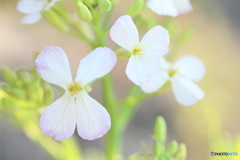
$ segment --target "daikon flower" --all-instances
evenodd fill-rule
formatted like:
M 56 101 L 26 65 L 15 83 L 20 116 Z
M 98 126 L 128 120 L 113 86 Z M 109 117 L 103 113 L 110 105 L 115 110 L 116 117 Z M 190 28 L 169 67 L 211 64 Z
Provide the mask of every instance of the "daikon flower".
M 167 30 L 160 26 L 155 26 L 145 34 L 141 41 L 139 41 L 139 36 L 138 31 L 130 16 L 124 15 L 119 18 L 112 27 L 110 31 L 110 35 L 112 40 L 120 46 L 125 49 L 132 53 L 131 54 L 126 70 L 126 73 L 129 79 L 135 84 L 140 86 L 149 80 L 155 73 L 158 69 L 160 61 L 159 57 L 166 54 L 168 51 L 168 46 L 170 42 L 169 35 Z
M 35 62 L 38 73 L 47 82 L 60 86 L 65 89 L 65 93 L 58 99 L 45 109 L 40 119 L 40 126 L 44 134 L 54 137 L 57 140 L 63 140 L 68 138 L 73 135 L 76 127 L 79 135 L 84 139 L 91 140 L 101 137 L 110 129 L 111 124 L 109 115 L 105 108 L 95 100 L 89 96 L 86 90 L 86 85 L 96 79 L 105 75 L 110 72 L 116 63 L 116 57 L 114 52 L 107 48 L 97 48 L 80 61 L 79 66 L 75 80 L 73 82 L 68 60 L 66 54 L 61 48 L 52 46 L 48 47 L 45 47 L 41 53 L 37 58 Z
M 192 5 L 190 4 L 190 0 L 149 0 L 147 3 L 147 5 L 151 10 L 157 14 L 162 15 L 167 15 L 175 17 L 176 16 L 180 14 L 184 14 L 190 12 L 192 9 Z
M 178 102 L 182 105 L 187 106 L 195 104 L 196 102 L 204 97 L 204 92 L 193 82 L 198 82 L 203 78 L 205 73 L 205 69 L 204 65 L 202 61 L 196 57 L 192 55 L 186 55 L 181 58 L 174 63 L 173 65 L 168 62 L 162 57 L 160 58 L 161 63 L 160 64 L 159 69 L 155 75 L 145 84 L 141 86 L 142 90 L 146 93 L 151 93 L 155 92 L 161 88 L 167 81 L 171 82 L 172 89 L 175 96 Z
M 17 10 L 22 13 L 27 14 L 21 21 L 22 23 L 27 24 L 32 24 L 37 22 L 42 18 L 41 11 L 51 8 L 57 1 L 61 1 L 59 0 L 51 0 L 49 3 L 49 0 L 20 0 L 17 5 Z

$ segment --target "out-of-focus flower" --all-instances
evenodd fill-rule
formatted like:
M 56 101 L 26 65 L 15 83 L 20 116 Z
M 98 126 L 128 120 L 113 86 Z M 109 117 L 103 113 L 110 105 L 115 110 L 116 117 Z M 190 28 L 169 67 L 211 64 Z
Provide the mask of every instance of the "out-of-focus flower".
M 190 4 L 190 0 L 149 0 L 147 3 L 147 5 L 151 10 L 160 15 L 167 15 L 175 17 L 176 16 L 180 14 L 184 14 L 190 12 L 192 9 L 192 5 Z
M 110 128 L 111 124 L 109 115 L 105 108 L 95 100 L 90 97 L 87 93 L 87 87 L 86 85 L 95 79 L 101 77 L 110 72 L 116 63 L 116 57 L 113 51 L 107 48 L 97 48 L 80 61 L 79 67 L 75 81 L 73 81 L 67 57 L 64 51 L 60 47 L 45 47 L 41 54 L 37 58 L 35 62 L 37 70 L 40 75 L 44 80 L 64 88 L 66 91 L 61 97 L 45 109 L 40 119 L 40 126 L 44 134 L 54 137 L 57 140 L 63 140 L 69 138 L 74 133 L 76 125 L 78 133 L 83 139 L 92 140 L 103 136 Z
M 42 18 L 41 11 L 46 10 L 50 8 L 58 1 L 61 1 L 59 0 L 51 0 L 49 3 L 49 0 L 20 0 L 17 5 L 16 9 L 20 12 L 26 14 L 27 14 L 21 21 L 22 23 L 27 24 L 32 24 L 37 22 Z
M 187 106 L 195 104 L 196 102 L 204 97 L 204 93 L 193 81 L 197 82 L 201 80 L 204 76 L 205 72 L 205 67 L 202 61 L 196 57 L 192 55 L 186 55 L 181 58 L 173 64 L 173 65 L 168 62 L 162 57 L 160 58 L 161 63 L 160 64 L 159 69 L 153 77 L 146 83 L 142 86 L 141 85 L 142 90 L 146 93 L 151 93 L 155 92 L 161 88 L 167 81 L 170 81 L 172 86 L 173 92 L 178 102 L 182 105 Z
M 123 48 L 131 52 L 131 55 L 126 69 L 126 73 L 129 79 L 136 84 L 140 86 L 149 80 L 155 73 L 158 70 L 160 61 L 159 57 L 166 54 L 168 51 L 168 46 L 170 42 L 169 37 L 168 31 L 162 27 L 158 26 L 154 27 L 145 34 L 141 41 L 139 41 L 139 36 L 138 31 L 130 16 L 124 15 L 119 18 L 112 27 L 110 31 L 110 35 L 113 41 Z

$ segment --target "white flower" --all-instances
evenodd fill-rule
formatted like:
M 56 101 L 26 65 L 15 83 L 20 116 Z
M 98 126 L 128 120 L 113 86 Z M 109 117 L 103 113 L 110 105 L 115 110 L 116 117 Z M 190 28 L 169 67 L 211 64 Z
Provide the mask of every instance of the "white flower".
M 176 16 L 180 14 L 184 14 L 190 12 L 192 9 L 192 5 L 190 4 L 190 0 L 149 0 L 147 3 L 147 5 L 151 10 L 160 15 L 167 15 L 175 17 Z
M 40 119 L 40 126 L 44 134 L 54 137 L 57 140 L 63 140 L 68 138 L 73 135 L 76 127 L 79 135 L 84 139 L 91 140 L 101 137 L 110 129 L 111 124 L 109 115 L 105 108 L 95 100 L 91 98 L 85 90 L 86 85 L 95 79 L 101 77 L 110 72 L 116 63 L 116 57 L 114 52 L 107 48 L 97 48 L 80 61 L 79 66 L 75 80 L 73 82 L 67 57 L 64 51 L 60 47 L 45 47 L 41 53 L 37 58 L 35 62 L 37 70 L 40 75 L 44 80 L 59 86 L 63 87 L 66 91 L 61 97 L 45 109 Z
M 138 31 L 130 16 L 124 15 L 119 18 L 112 27 L 110 31 L 110 35 L 112 40 L 120 46 L 125 49 L 131 52 L 131 56 L 126 69 L 126 73 L 129 79 L 137 85 L 141 85 L 146 82 L 154 75 L 158 68 L 160 62 L 159 57 L 166 54 L 168 51 L 168 46 L 170 41 L 168 31 L 162 27 L 158 26 L 154 27 L 145 34 L 141 41 L 139 41 L 139 36 Z
M 172 86 L 173 92 L 178 102 L 183 105 L 186 106 L 192 105 L 196 103 L 196 102 L 204 97 L 204 92 L 193 82 L 195 81 L 196 82 L 200 81 L 203 77 L 205 73 L 205 69 L 204 65 L 202 61 L 196 57 L 192 55 L 186 55 L 181 58 L 173 64 L 173 65 L 168 62 L 162 57 L 160 58 L 161 63 L 160 64 L 159 69 L 155 75 L 151 78 L 149 82 L 141 86 L 142 90 L 146 93 L 150 93 L 155 92 L 161 88 L 167 81 L 170 81 Z
M 17 10 L 22 13 L 27 14 L 21 21 L 22 23 L 27 24 L 32 24 L 37 22 L 42 18 L 41 11 L 51 8 L 57 1 L 61 1 L 59 0 L 51 0 L 49 3 L 49 0 L 20 0 L 17 5 Z

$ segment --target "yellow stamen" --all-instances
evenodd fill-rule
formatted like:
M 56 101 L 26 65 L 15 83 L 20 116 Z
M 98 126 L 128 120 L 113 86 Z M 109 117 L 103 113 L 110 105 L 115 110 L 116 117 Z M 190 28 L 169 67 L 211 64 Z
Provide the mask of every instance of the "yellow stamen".
M 83 89 L 78 82 L 74 82 L 70 84 L 69 83 L 68 90 L 71 94 L 72 95 L 77 95 L 82 89 L 83 91 Z
M 142 50 L 142 48 L 141 47 L 137 47 L 133 50 L 132 54 L 135 55 L 140 55 Z

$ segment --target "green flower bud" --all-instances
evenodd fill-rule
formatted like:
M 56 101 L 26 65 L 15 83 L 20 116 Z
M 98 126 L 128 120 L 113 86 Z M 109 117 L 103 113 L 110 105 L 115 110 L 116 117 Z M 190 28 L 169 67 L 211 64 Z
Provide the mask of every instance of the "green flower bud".
M 8 109 L 9 109 L 13 110 L 17 108 L 17 107 L 13 100 L 6 98 L 2 98 L 1 103 L 2 106 Z
M 96 4 L 97 2 L 97 0 L 83 0 L 83 3 L 87 5 L 88 6 L 92 6 Z
M 113 5 L 114 5 L 114 6 L 118 4 L 120 0 L 111 0 Z
M 4 79 L 8 84 L 12 86 L 16 85 L 16 82 L 14 72 L 10 71 L 9 69 L 4 67 L 3 69 L 2 67 L 2 75 Z
M 161 142 L 156 141 L 155 143 L 154 141 L 153 148 L 153 154 L 158 157 L 164 153 L 165 149 L 165 145 Z
M 42 103 L 43 101 L 43 105 L 48 105 L 52 103 L 53 101 L 54 95 L 53 97 L 53 92 L 51 88 L 44 88 L 43 98 Z
M 155 122 L 154 131 L 154 135 L 153 135 L 156 140 L 161 142 L 165 142 L 166 139 L 167 129 L 166 123 L 164 118 L 160 116 L 158 116 Z
M 70 24 L 71 22 L 72 24 L 72 18 L 68 11 L 66 9 L 63 5 L 60 4 L 62 3 L 56 3 L 52 8 L 65 22 Z
M 91 21 L 92 19 L 92 15 L 90 11 L 87 6 L 86 6 L 80 1 L 79 0 L 76 4 L 76 10 L 79 18 L 84 21 Z
M 87 93 L 90 93 L 92 91 L 92 87 L 90 85 L 86 85 L 84 88 Z
M 131 52 L 129 52 L 129 51 L 122 48 L 120 49 L 115 52 L 117 57 L 119 60 L 123 60 L 127 59 L 131 56 Z
M 48 10 L 44 10 L 43 14 L 45 18 L 46 18 L 48 22 L 52 24 L 56 27 L 63 32 L 67 32 L 69 31 L 68 27 L 62 20 L 56 12 L 53 11 L 55 10 L 49 9 Z
M 176 160 L 185 160 L 187 155 L 187 151 L 186 146 L 185 144 L 180 144 L 178 152 L 176 158 Z
M 112 3 L 108 0 L 102 0 L 100 3 L 100 13 L 104 13 L 110 11 L 112 7 Z
M 8 85 L 4 85 L 3 87 L 2 85 L 2 90 L 6 92 L 7 94 L 11 95 L 12 93 L 12 88 Z
M 26 97 L 26 93 L 23 89 L 19 88 L 13 88 L 12 93 L 12 94 L 18 98 L 25 98 Z
M 169 146 L 168 148 L 168 152 L 171 154 L 175 154 L 177 152 L 178 148 L 178 143 L 176 141 L 172 141 Z
M 26 72 L 20 72 L 17 74 L 17 78 L 23 82 L 26 83 L 30 82 L 29 81 L 29 74 Z
M 142 9 L 144 5 L 144 0 L 135 0 L 128 10 L 127 14 L 133 17 L 134 17 L 139 14 Z

